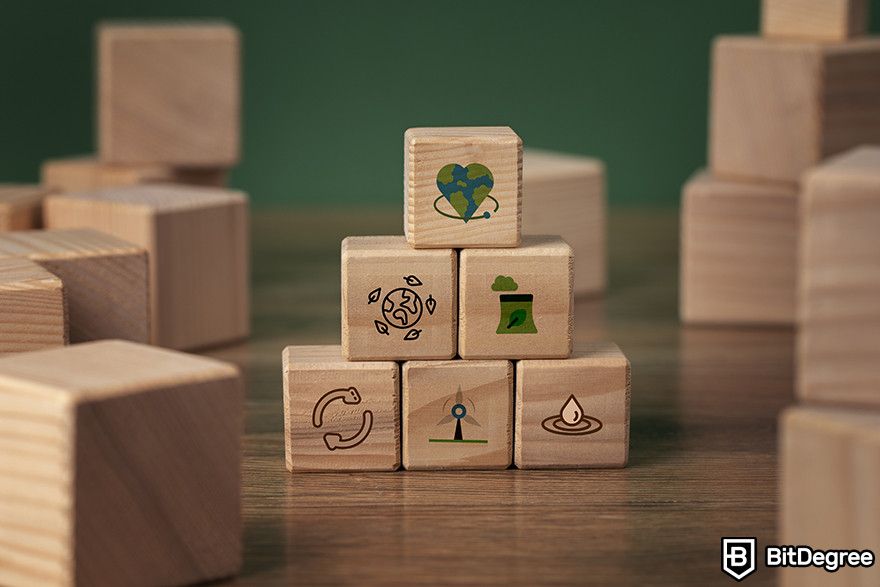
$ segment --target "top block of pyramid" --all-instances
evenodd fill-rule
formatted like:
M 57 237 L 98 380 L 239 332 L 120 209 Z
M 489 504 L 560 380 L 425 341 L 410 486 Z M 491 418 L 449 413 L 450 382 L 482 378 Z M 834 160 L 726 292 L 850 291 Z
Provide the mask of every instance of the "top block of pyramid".
M 405 231 L 408 243 L 415 248 L 454 248 L 517 247 L 520 243 L 522 187 L 522 140 L 510 127 L 448 127 L 444 128 L 412 128 L 406 131 L 404 172 L 405 194 Z

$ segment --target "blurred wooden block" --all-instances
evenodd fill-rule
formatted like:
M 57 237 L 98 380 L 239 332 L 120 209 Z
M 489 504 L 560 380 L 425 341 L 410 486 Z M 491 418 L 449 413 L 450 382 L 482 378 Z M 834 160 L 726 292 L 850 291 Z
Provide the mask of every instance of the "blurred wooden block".
M 606 188 L 604 163 L 596 159 L 546 151 L 525 149 L 523 159 L 523 234 L 558 234 L 571 245 L 574 256 L 574 295 L 599 293 L 605 290 L 607 280 L 606 257 Z
M 403 363 L 403 465 L 408 470 L 441 469 L 505 469 L 512 463 L 513 365 L 508 361 L 418 361 Z
M 710 127 L 710 156 L 712 172 L 716 175 L 744 179 L 798 182 L 802 173 L 826 157 L 862 144 L 880 142 L 880 70 L 880 39 L 873 38 L 833 44 L 772 40 L 753 37 L 720 37 L 714 45 Z
M 86 191 L 139 184 L 160 182 L 190 184 L 211 187 L 225 187 L 229 170 L 221 168 L 180 168 L 159 164 L 106 164 L 91 156 L 46 160 L 41 166 L 41 183 L 56 192 Z
M 348 237 L 342 243 L 342 351 L 348 360 L 450 359 L 456 355 L 458 311 L 457 253 L 452 249 L 416 250 L 410 247 L 403 236 L 374 236 L 370 237 Z
M 687 323 L 732 324 L 793 324 L 795 317 L 797 222 L 798 195 L 795 189 L 784 185 L 737 182 L 715 178 L 705 172 L 697 172 L 683 188 L 681 231 L 680 316 Z
M 459 355 L 466 359 L 568 358 L 572 348 L 573 301 L 572 282 L 572 249 L 566 242 L 555 236 L 524 236 L 522 246 L 514 249 L 465 249 L 460 252 L 460 294 Z
M 41 227 L 41 211 L 42 201 L 49 191 L 42 186 L 25 184 L 0 184 L 0 232 L 35 229 Z
M 151 184 L 53 196 L 46 199 L 44 212 L 47 226 L 54 228 L 88 227 L 111 234 L 146 248 L 150 255 L 152 343 L 175 349 L 192 350 L 243 339 L 249 334 L 249 247 L 248 204 L 246 195 L 236 191 L 166 184 Z
M 811 407 L 796 407 L 784 412 L 780 420 L 780 544 L 809 546 L 815 549 L 872 549 L 875 554 L 880 550 L 880 493 L 877 486 L 880 481 L 880 413 Z M 880 584 L 880 566 L 875 564 L 869 568 L 842 568 L 831 574 L 820 568 L 790 568 L 781 570 L 781 585 L 788 587 L 863 586 Z
M 288 346 L 283 351 L 284 410 L 286 466 L 289 471 L 393 471 L 399 468 L 401 460 L 400 413 L 400 377 L 398 364 L 392 361 L 348 362 L 343 358 L 341 346 Z
M 405 133 L 404 175 L 405 179 L 405 234 L 410 245 L 417 248 L 516 247 L 520 242 L 522 187 L 522 141 L 510 127 L 444 127 L 440 128 L 410 128 Z
M 236 368 L 226 363 L 122 341 L 104 341 L 10 356 L 0 360 L 0 499 L 0 585 L 182 585 L 236 574 L 241 564 L 240 455 L 243 426 L 243 382 Z
M 67 344 L 68 336 L 64 292 L 61 280 L 28 259 L 0 259 L 0 354 L 28 351 Z
M 0 258 L 26 258 L 36 263 L 60 279 L 64 286 L 67 304 L 70 342 L 76 342 L 113 338 L 142 342 L 149 342 L 149 294 L 147 253 L 143 248 L 108 235 L 90 230 L 50 230 L 18 232 L 0 235 Z
M 211 167 L 231 167 L 239 160 L 240 106 L 240 36 L 238 30 L 229 24 L 191 22 L 176 24 L 142 24 L 104 23 L 97 28 L 98 60 L 98 142 L 100 159 L 107 163 L 165 163 L 178 166 Z
M 520 468 L 569 468 L 624 467 L 628 461 L 631 381 L 629 361 L 614 343 L 592 343 L 577 346 L 571 358 L 559 360 L 523 360 L 516 363 L 515 465 Z
M 869 0 L 762 0 L 762 32 L 764 36 L 824 41 L 845 41 L 865 34 L 868 27 Z
M 806 174 L 801 215 L 802 230 L 799 279 L 798 392 L 803 400 L 880 407 L 880 229 L 880 146 L 856 149 L 831 159 Z

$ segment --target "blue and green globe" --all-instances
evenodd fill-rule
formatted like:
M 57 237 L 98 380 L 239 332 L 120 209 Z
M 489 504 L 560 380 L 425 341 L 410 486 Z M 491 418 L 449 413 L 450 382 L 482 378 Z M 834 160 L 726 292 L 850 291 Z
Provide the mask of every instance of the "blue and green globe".
M 477 163 L 472 163 L 464 167 L 458 164 L 448 164 L 439 171 L 437 177 L 437 185 L 442 195 L 458 214 L 458 218 L 466 223 L 472 219 L 494 186 L 494 179 L 490 170 L 484 165 Z M 492 213 L 487 211 L 477 217 L 488 219 Z

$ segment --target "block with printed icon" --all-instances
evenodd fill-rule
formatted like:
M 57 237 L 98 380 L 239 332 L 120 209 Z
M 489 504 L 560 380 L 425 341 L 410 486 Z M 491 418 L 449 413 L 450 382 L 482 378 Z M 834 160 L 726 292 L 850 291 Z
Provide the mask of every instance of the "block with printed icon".
M 405 234 L 410 245 L 417 248 L 516 247 L 520 242 L 522 183 L 522 141 L 510 127 L 458 127 L 412 128 L 405 132 L 404 174 L 405 182 Z
M 70 343 L 112 338 L 143 342 L 149 342 L 150 313 L 149 308 L 149 279 L 147 253 L 144 248 L 103 233 L 85 229 L 69 230 L 23 231 L 0 235 L 0 259 L 20 258 L 29 259 L 62 281 L 66 298 Z
M 762 5 L 761 29 L 764 36 L 771 37 L 825 41 L 842 41 L 864 35 L 867 30 L 869 7 L 869 0 L 763 0 Z
M 562 360 L 525 360 L 516 362 L 516 380 L 515 451 L 514 462 L 518 468 L 588 468 L 625 466 L 628 458 L 631 382 L 629 361 L 614 343 L 586 343 L 577 345 L 571 358 Z
M 465 249 L 460 252 L 460 290 L 459 355 L 466 359 L 566 358 L 571 354 L 573 317 L 572 248 L 558 236 L 525 236 L 521 247 L 512 249 Z
M 183 585 L 234 575 L 241 566 L 241 448 L 244 384 L 236 367 L 222 362 L 123 341 L 103 341 L 12 355 L 0 359 L 0 470 L 0 527 L 4 531 L 0 547 L 0 585 Z
M 410 247 L 403 236 L 376 236 L 372 237 L 348 237 L 342 243 L 342 343 L 344 356 L 351 361 L 368 360 L 449 359 L 456 355 L 458 310 L 458 291 L 457 254 L 451 249 L 416 250 Z
M 512 463 L 513 365 L 508 361 L 455 361 L 412 361 L 403 364 L 403 466 L 409 470 L 450 469 L 505 469 Z
M 40 228 L 41 224 L 41 209 L 42 203 L 49 190 L 42 186 L 29 184 L 0 184 L 0 232 L 16 231 Z
M 156 163 L 130 164 L 110 164 L 102 162 L 94 156 L 78 156 L 44 161 L 41 167 L 41 184 L 56 192 L 85 191 L 147 183 L 176 183 L 198 185 L 210 187 L 225 187 L 229 170 L 222 168 L 182 168 Z
M 67 343 L 68 333 L 64 292 L 61 280 L 32 261 L 22 258 L 0 259 L 0 356 L 9 353 L 30 351 L 48 347 L 61 346 Z
M 394 471 L 400 467 L 400 386 L 399 365 L 392 361 L 349 362 L 343 357 L 341 345 L 329 346 L 288 346 L 283 351 L 285 454 L 286 468 L 291 471 Z

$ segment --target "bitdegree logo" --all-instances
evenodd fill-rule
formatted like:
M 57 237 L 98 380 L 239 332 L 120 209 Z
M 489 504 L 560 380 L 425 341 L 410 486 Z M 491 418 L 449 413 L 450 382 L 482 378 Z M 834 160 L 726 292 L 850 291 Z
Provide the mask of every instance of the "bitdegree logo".
M 765 566 L 770 567 L 811 567 L 824 568 L 827 572 L 833 573 L 844 567 L 872 567 L 875 562 L 875 556 L 872 550 L 854 550 L 840 549 L 822 550 L 803 545 L 784 545 L 780 546 L 767 546 L 765 550 Z

